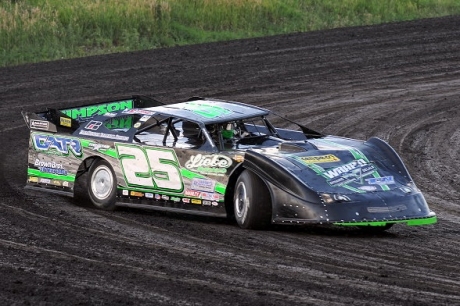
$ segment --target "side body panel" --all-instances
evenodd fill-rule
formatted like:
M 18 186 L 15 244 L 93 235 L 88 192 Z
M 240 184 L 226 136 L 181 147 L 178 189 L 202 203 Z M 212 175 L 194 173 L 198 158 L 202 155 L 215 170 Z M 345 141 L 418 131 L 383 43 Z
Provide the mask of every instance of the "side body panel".
M 119 205 L 129 205 L 147 207 L 146 205 L 153 205 L 160 209 L 176 211 L 185 210 L 192 213 L 225 217 L 226 213 L 224 199 L 229 175 L 242 159 L 242 155 L 234 156 L 230 153 L 223 152 L 215 153 L 197 150 L 168 147 L 160 147 L 137 144 L 115 143 L 115 149 L 118 159 L 113 162 L 113 166 L 119 169 L 118 176 L 118 197 Z
M 28 156 L 28 171 L 27 186 L 41 188 L 63 194 L 73 195 L 74 184 L 78 169 L 82 161 L 85 156 L 82 143 L 79 139 L 68 135 L 53 134 L 44 132 L 32 131 L 30 134 Z
M 48 191 L 73 196 L 75 180 L 84 160 L 95 157 L 107 160 L 111 165 L 117 177 L 117 187 L 118 205 L 125 206 L 155 207 L 166 210 L 178 211 L 185 210 L 193 213 L 226 217 L 224 198 L 229 175 L 239 164 L 243 159 L 245 155 L 232 152 L 223 152 L 215 153 L 197 150 L 176 148 L 163 146 L 152 146 L 135 143 L 114 142 L 105 140 L 84 138 L 52 133 L 32 131 L 30 135 L 28 161 L 28 175 L 27 186 Z

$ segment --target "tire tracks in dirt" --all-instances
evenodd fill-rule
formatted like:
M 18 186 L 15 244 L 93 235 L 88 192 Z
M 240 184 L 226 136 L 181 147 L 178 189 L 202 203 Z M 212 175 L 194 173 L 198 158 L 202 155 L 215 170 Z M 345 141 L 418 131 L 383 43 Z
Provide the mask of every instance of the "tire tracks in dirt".
M 460 305 L 460 270 L 458 266 L 460 241 L 459 167 L 457 162 L 460 137 L 457 105 L 460 95 L 460 34 L 460 17 L 449 17 L 411 22 L 306 33 L 94 57 L 4 68 L 0 69 L 0 184 L 0 274 L 0 301 L 9 304 L 27 303 L 47 305 L 68 304 L 250 305 L 419 305 Z M 209 218 L 125 209 L 112 212 L 98 211 L 63 197 L 24 190 L 28 133 L 20 114 L 21 110 L 41 111 L 48 107 L 76 106 L 132 94 L 152 95 L 166 102 L 180 101 L 194 95 L 215 97 L 245 102 L 271 109 L 323 133 L 361 139 L 377 136 L 389 142 L 401 155 L 415 181 L 441 219 L 437 225 L 417 228 L 395 226 L 386 234 L 372 235 L 352 230 L 323 227 L 288 228 L 277 227 L 265 232 L 240 230 L 234 223 Z

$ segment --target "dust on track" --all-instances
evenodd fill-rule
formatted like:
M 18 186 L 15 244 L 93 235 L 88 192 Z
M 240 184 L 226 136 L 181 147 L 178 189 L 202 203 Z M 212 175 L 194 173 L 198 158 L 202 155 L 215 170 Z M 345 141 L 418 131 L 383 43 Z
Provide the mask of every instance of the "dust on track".
M 411 22 L 332 30 L 94 57 L 4 68 L 0 69 L 0 264 L 0 303 L 5 304 L 73 304 L 242 305 L 369 305 L 445 305 L 460 304 L 460 273 L 458 250 L 460 246 L 460 167 L 458 163 L 460 139 L 458 100 L 460 96 L 460 16 Z M 394 226 L 388 233 L 372 236 L 346 229 L 276 227 L 268 231 L 244 231 L 227 220 L 126 209 L 110 212 L 100 211 L 67 198 L 24 190 L 28 133 L 20 115 L 21 110 L 37 111 L 49 107 L 67 107 L 132 94 L 147 94 L 167 102 L 179 101 L 195 95 L 237 100 L 272 109 L 324 133 L 362 139 L 377 136 L 387 141 L 400 153 L 417 184 L 441 219 L 437 225 L 425 227 Z

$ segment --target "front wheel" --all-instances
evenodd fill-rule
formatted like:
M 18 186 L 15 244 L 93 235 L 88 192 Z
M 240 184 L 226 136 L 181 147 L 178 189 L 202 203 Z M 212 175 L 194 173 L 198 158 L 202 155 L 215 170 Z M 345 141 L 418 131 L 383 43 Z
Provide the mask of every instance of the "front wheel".
M 116 196 L 116 179 L 115 174 L 110 164 L 106 161 L 101 159 L 93 162 L 89 170 L 88 181 L 88 187 L 87 189 L 88 195 L 92 203 L 97 207 L 101 209 L 108 210 L 112 210 L 115 208 Z
M 394 224 L 388 223 L 382 226 L 358 226 L 358 229 L 364 232 L 371 234 L 377 234 L 382 233 L 386 231 L 391 228 Z
M 265 229 L 271 222 L 271 216 L 272 212 L 270 194 L 265 184 L 259 177 L 249 170 L 244 170 L 237 179 L 234 195 L 234 213 L 236 221 L 241 228 L 248 229 Z

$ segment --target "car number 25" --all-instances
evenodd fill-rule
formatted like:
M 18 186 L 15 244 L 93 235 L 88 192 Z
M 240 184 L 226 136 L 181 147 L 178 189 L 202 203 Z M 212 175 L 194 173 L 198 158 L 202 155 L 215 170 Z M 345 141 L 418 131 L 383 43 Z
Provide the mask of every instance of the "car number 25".
M 116 147 L 123 173 L 127 183 L 129 186 L 168 191 L 173 192 L 183 192 L 184 186 L 180 170 L 180 165 L 174 150 L 167 149 L 153 148 L 121 144 L 117 144 Z

